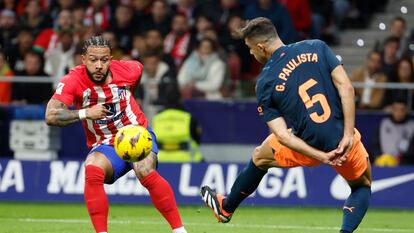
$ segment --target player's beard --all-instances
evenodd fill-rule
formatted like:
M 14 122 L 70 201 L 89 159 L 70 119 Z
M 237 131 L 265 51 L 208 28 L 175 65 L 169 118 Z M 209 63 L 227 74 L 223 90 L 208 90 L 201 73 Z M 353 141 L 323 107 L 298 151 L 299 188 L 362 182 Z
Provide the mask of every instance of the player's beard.
M 91 73 L 87 68 L 86 71 L 89 79 L 93 82 L 97 84 L 101 84 L 105 82 L 107 78 L 110 71 L 110 69 L 107 69 L 107 71 L 104 75 L 103 73 L 103 78 L 100 80 L 95 80 L 93 77 L 93 73 Z

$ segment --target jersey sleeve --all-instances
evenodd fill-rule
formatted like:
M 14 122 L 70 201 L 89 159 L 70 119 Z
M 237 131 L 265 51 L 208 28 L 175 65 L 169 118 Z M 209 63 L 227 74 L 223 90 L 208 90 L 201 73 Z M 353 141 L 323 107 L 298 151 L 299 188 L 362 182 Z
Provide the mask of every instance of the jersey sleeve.
M 132 60 L 131 61 L 127 61 L 130 72 L 131 77 L 130 75 L 131 80 L 135 83 L 138 83 L 141 77 L 142 72 L 143 68 L 143 66 L 140 62 Z
M 133 83 L 132 82 L 132 87 L 134 90 L 139 83 L 142 75 L 143 66 L 140 62 L 136 61 L 129 61 L 131 62 L 130 66 L 131 68 L 131 72 Z
M 324 57 L 329 70 L 331 72 L 339 65 L 341 65 L 341 63 L 334 53 L 333 52 L 325 42 L 318 40 L 319 44 L 319 46 L 318 46 Z
M 58 100 L 62 102 L 67 106 L 71 106 L 73 103 L 75 98 L 76 90 L 76 82 L 75 82 L 73 77 L 69 75 L 65 75 L 58 84 L 56 88 L 55 92 L 52 97 L 53 98 Z
M 258 105 L 258 110 L 259 114 L 264 122 L 268 122 L 272 120 L 282 116 L 282 115 L 277 109 L 277 107 L 273 102 L 271 97 L 274 89 L 270 83 L 267 82 L 262 84 L 260 83 L 258 84 L 256 92 L 257 93 Z

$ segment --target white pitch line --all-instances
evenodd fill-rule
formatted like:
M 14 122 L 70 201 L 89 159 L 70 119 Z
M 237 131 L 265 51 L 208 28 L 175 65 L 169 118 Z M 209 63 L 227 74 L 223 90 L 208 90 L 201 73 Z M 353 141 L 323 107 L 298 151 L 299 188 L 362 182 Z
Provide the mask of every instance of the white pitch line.
M 220 226 L 224 227 L 233 228 L 244 228 L 267 229 L 280 229 L 295 230 L 318 231 L 337 231 L 340 229 L 337 227 L 313 226 L 284 225 L 280 225 L 248 224 L 228 224 L 222 225 L 216 224 L 215 226 Z M 0 221 L 6 221 L 15 220 L 23 222 L 31 222 L 54 223 L 90 223 L 90 220 L 82 219 L 47 219 L 25 218 L 0 218 Z M 394 228 L 387 228 L 389 229 L 381 228 L 357 228 L 362 232 L 408 232 L 412 233 L 414 229 Z M 146 224 L 157 225 L 165 223 L 164 221 L 156 221 L 140 220 L 136 221 L 122 220 L 109 220 L 109 223 L 116 224 Z M 185 225 L 201 226 L 205 226 L 210 227 L 214 226 L 210 223 L 197 223 L 193 222 L 191 223 L 186 223 Z

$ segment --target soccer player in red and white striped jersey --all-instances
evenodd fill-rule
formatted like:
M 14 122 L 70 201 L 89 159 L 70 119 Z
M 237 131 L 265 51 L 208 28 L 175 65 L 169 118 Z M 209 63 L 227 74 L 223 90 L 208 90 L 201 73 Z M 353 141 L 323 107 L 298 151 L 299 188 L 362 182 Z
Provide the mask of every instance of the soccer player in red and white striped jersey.
M 120 61 L 112 60 L 111 47 L 108 41 L 99 36 L 91 38 L 84 43 L 82 59 L 83 65 L 77 66 L 62 78 L 47 106 L 46 119 L 46 124 L 62 127 L 81 120 L 87 136 L 87 144 L 91 149 L 85 161 L 85 181 L 84 198 L 92 222 L 97 233 L 107 233 L 108 202 L 104 188 L 104 183 L 111 184 L 133 168 L 142 185 L 148 189 L 153 203 L 170 225 L 174 233 L 187 233 L 182 224 L 172 189 L 167 181 L 156 172 L 156 166 L 158 150 L 156 140 L 153 141 L 153 147 L 151 153 L 144 160 L 133 163 L 129 163 L 121 159 L 116 153 L 113 147 L 114 137 L 119 129 L 127 125 L 140 125 L 146 127 L 155 139 L 155 135 L 148 126 L 148 121 L 132 95 L 133 91 L 141 76 L 142 66 L 138 61 Z M 67 107 L 75 105 L 77 110 L 72 110 Z

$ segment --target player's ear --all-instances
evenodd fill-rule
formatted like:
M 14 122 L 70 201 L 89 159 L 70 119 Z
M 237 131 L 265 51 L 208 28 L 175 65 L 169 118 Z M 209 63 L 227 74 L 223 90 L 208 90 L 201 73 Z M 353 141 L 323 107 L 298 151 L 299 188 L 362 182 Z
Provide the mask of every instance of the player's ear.
M 262 43 L 257 43 L 257 47 L 263 52 L 265 51 L 265 45 Z
M 84 65 L 86 65 L 86 61 L 87 59 L 85 55 L 83 53 L 81 56 L 81 60 Z

